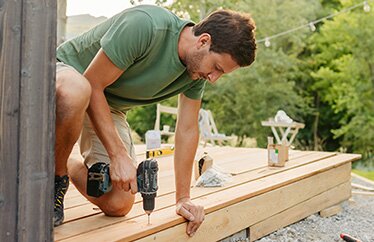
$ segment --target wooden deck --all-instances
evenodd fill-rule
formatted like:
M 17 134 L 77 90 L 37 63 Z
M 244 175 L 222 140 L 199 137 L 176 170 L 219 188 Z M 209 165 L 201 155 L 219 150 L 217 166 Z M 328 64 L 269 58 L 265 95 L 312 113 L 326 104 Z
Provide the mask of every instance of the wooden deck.
M 194 202 L 204 206 L 206 214 L 204 222 L 194 237 L 190 238 L 185 233 L 186 225 L 185 220 L 175 214 L 175 188 L 172 156 L 158 158 L 160 168 L 159 177 L 159 187 L 155 210 L 151 216 L 152 225 L 147 225 L 147 218 L 142 209 L 141 197 L 137 194 L 136 202 L 128 215 L 124 217 L 116 218 L 104 216 L 94 205 L 90 203 L 71 185 L 65 200 L 65 223 L 55 229 L 55 241 L 130 241 L 134 240 L 147 241 L 218 241 L 246 228 L 248 238 L 253 241 L 280 228 L 300 220 L 310 215 L 348 199 L 351 195 L 350 175 L 352 161 L 360 159 L 361 155 L 351 154 L 341 154 L 326 152 L 302 151 L 290 151 L 290 159 L 283 168 L 267 167 L 267 154 L 265 149 L 257 149 L 222 147 L 199 148 L 199 152 L 206 151 L 223 170 L 233 174 L 232 180 L 223 187 L 215 188 L 192 188 L 191 193 Z M 144 146 L 138 146 L 137 150 L 138 154 L 138 162 L 144 159 Z M 78 156 L 76 149 L 72 155 Z

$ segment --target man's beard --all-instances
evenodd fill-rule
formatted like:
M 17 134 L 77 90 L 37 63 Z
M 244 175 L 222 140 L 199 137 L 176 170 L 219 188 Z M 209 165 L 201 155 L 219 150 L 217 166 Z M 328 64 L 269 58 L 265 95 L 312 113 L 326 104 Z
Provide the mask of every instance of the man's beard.
M 200 52 L 195 52 L 191 54 L 186 56 L 186 60 L 185 61 L 187 72 L 191 79 L 195 80 L 203 78 L 203 77 L 200 76 L 199 71 L 201 62 L 204 56 L 204 54 Z

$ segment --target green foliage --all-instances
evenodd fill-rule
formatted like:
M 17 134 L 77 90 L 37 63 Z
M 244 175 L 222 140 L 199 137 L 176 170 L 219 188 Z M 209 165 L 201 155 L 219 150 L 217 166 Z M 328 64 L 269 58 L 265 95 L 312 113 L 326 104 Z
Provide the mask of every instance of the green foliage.
M 169 9 L 181 17 L 187 18 L 193 21 L 197 22 L 205 17 L 215 10 L 222 8 L 229 8 L 229 6 L 233 5 L 241 1 L 235 0 L 228 1 L 222 0 L 201 0 L 197 1 L 189 0 L 181 0 L 173 1 L 172 5 L 167 5 L 168 1 L 166 0 L 156 0 L 156 3 Z
M 217 125 L 226 133 L 234 133 L 242 137 L 255 137 L 260 147 L 264 147 L 267 135 L 271 135 L 270 129 L 261 126 L 261 121 L 274 116 L 277 110 L 281 109 L 285 111 L 295 120 L 304 121 L 304 116 L 314 111 L 310 108 L 311 102 L 310 98 L 302 98 L 294 80 L 299 71 L 297 55 L 305 48 L 305 39 L 311 33 L 307 30 L 300 31 L 298 35 L 293 35 L 289 38 L 280 38 L 272 42 L 270 48 L 264 47 L 263 43 L 259 43 L 256 61 L 251 67 L 244 68 L 223 78 L 214 87 L 207 90 L 204 100 L 204 106 L 212 110 L 216 118 Z M 298 5 L 293 1 L 282 1 L 268 0 L 264 1 L 241 1 L 227 4 L 231 9 L 250 13 L 256 22 L 258 40 L 300 25 L 316 18 L 316 14 L 320 8 L 319 2 L 310 3 L 310 1 L 298 1 Z
M 154 128 L 154 124 L 156 116 L 156 104 L 152 104 L 154 105 L 142 106 L 134 108 L 127 112 L 127 119 L 132 129 L 139 134 L 142 138 L 144 141 L 144 136 L 146 131 Z
M 141 137 L 144 142 L 145 136 L 146 131 L 154 129 L 154 126 L 156 118 L 156 104 L 152 104 L 152 105 L 136 107 L 127 112 L 127 119 L 132 129 L 138 133 Z M 161 125 L 168 125 L 171 127 L 175 127 L 176 121 L 176 117 L 172 115 L 161 115 Z M 162 101 L 161 104 L 169 106 L 176 107 L 177 105 L 177 97 L 174 97 L 167 100 Z
M 267 135 L 271 134 L 270 129 L 261 126 L 261 121 L 273 117 L 278 109 L 282 109 L 295 120 L 306 123 L 306 127 L 300 131 L 297 140 L 297 148 L 336 151 L 345 151 L 363 154 L 366 166 L 374 167 L 374 29 L 372 25 L 374 18 L 373 3 L 369 1 L 373 10 L 368 13 L 359 8 L 317 24 L 317 30 L 313 33 L 307 28 L 271 40 L 271 46 L 267 49 L 262 42 L 258 44 L 256 61 L 251 67 L 243 68 L 223 77 L 214 85 L 208 85 L 204 96 L 203 107 L 212 110 L 219 132 L 238 135 L 241 141 L 248 137 L 255 137 L 260 147 L 264 147 Z M 230 9 L 250 13 L 256 22 L 257 27 L 256 31 L 257 39 L 262 40 L 266 37 L 288 30 L 361 2 L 357 0 L 325 0 L 315 1 L 301 0 L 297 1 L 285 0 L 281 1 L 273 0 L 204 0 L 200 1 L 178 0 L 167 6 L 168 0 L 157 0 L 157 4 L 165 6 L 181 16 L 197 22 L 214 10 L 221 8 Z M 129 112 L 129 121 L 141 135 L 147 130 L 153 128 L 156 110 L 154 105 L 135 109 Z M 163 117 L 162 122 L 173 126 L 175 121 L 170 117 Z M 168 105 L 176 106 L 176 98 L 170 101 L 166 101 Z
M 293 67 L 291 63 L 282 61 L 279 57 L 285 55 L 281 50 L 274 52 L 270 50 L 262 50 L 266 52 L 259 56 L 256 62 L 252 67 L 244 68 L 224 77 L 214 86 L 210 86 L 206 91 L 203 106 L 208 109 L 212 110 L 215 116 L 217 126 L 226 133 L 233 133 L 242 137 L 256 137 L 258 144 L 263 147 L 265 146 L 266 138 L 270 133 L 270 129 L 261 126 L 261 121 L 274 116 L 277 110 L 281 109 L 286 111 L 290 116 L 300 119 L 302 111 L 306 110 L 308 105 L 303 100 L 294 90 L 294 83 L 288 80 Z
M 334 139 L 338 139 L 339 143 L 343 151 L 361 153 L 366 161 L 373 164 L 374 145 L 374 60 L 372 57 L 374 54 L 374 29 L 369 27 L 374 20 L 374 16 L 373 12 L 365 13 L 360 8 L 347 14 L 336 16 L 332 21 L 328 21 L 322 26 L 318 35 L 313 36 L 310 40 L 310 49 L 313 54 L 309 57 L 315 60 L 314 69 L 311 74 L 314 83 L 309 87 L 311 91 L 319 95 L 322 103 L 328 106 L 332 112 L 327 113 L 320 109 L 321 114 L 329 117 L 338 116 L 335 128 L 331 130 Z M 342 1 L 342 7 L 348 7 L 355 3 L 354 1 Z
M 305 39 L 310 33 L 306 30 L 297 35 L 293 35 L 290 41 L 284 38 L 272 43 L 271 48 L 266 48 L 260 43 L 256 61 L 252 66 L 235 72 L 222 78 L 215 87 L 208 87 L 205 94 L 203 106 L 212 110 L 220 131 L 228 133 L 234 133 L 242 138 L 247 137 L 256 137 L 260 146 L 264 147 L 266 138 L 270 133 L 270 129 L 261 126 L 261 121 L 273 117 L 278 109 L 283 109 L 292 117 L 298 121 L 302 121 L 304 114 L 313 111 L 309 108 L 310 100 L 301 98 L 292 79 L 298 71 L 297 64 L 297 56 L 305 47 Z M 192 20 L 197 21 L 216 9 L 225 8 L 251 13 L 257 24 L 257 35 L 263 38 L 285 30 L 293 26 L 297 26 L 315 18 L 321 6 L 316 2 L 312 3 L 306 0 L 298 1 L 298 4 L 290 0 L 280 2 L 273 0 L 239 1 L 235 0 L 227 1 L 215 1 L 211 0 L 201 1 L 179 0 L 167 7 L 181 16 L 189 16 Z M 145 130 L 145 124 L 135 129 L 138 131 Z M 166 1 L 159 0 L 158 3 L 165 6 Z M 139 110 L 134 115 L 141 114 Z
M 356 174 L 369 179 L 373 181 L 374 181 L 374 171 L 370 171 L 360 170 L 354 169 L 353 172 L 356 173 Z

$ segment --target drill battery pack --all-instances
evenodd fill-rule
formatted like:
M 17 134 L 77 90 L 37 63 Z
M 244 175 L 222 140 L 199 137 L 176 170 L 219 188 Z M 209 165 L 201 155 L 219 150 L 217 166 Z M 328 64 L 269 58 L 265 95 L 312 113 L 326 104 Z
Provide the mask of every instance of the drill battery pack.
M 95 197 L 99 197 L 108 192 L 112 190 L 112 186 L 109 173 L 109 164 L 107 164 L 103 162 L 98 162 L 93 165 L 88 169 L 87 182 L 87 195 Z
M 155 202 L 155 197 L 157 196 L 157 192 L 158 188 L 157 181 L 158 164 L 156 160 L 154 159 L 145 159 L 147 160 L 141 162 L 138 167 L 137 170 L 137 180 L 138 190 L 141 194 L 143 199 L 143 209 L 146 211 L 150 212 L 154 210 Z

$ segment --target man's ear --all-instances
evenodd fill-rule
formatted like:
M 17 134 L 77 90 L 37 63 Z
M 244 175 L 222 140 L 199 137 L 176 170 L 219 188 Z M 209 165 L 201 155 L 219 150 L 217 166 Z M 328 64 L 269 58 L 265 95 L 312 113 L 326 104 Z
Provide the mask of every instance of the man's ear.
M 198 49 L 202 47 L 210 46 L 211 42 L 211 35 L 207 33 L 205 33 L 201 34 L 198 38 L 197 45 Z

